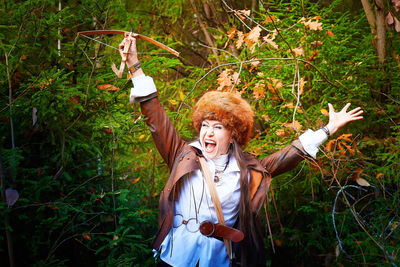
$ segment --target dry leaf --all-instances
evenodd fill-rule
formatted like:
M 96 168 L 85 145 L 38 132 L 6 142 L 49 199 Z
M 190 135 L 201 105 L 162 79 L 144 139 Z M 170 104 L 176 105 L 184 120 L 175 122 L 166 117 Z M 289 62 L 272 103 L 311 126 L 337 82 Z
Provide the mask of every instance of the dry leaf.
M 329 37 L 333 37 L 334 35 L 334 34 L 331 30 L 327 30 L 327 32 L 326 32 Z
M 260 116 L 267 122 L 271 120 L 271 119 L 267 114 L 266 116 L 265 114 Z
M 265 88 L 265 84 L 260 83 L 256 83 L 253 89 L 253 97 L 258 100 L 264 98 L 265 98 L 265 93 L 266 95 Z
M 310 29 L 311 30 L 322 30 L 322 23 L 321 23 L 317 21 L 312 21 L 311 19 L 307 21 L 305 21 L 303 22 L 306 28 Z
M 312 43 L 311 41 L 311 46 L 316 47 L 320 47 L 323 43 L 320 41 L 313 41 Z
M 299 81 L 299 85 L 298 83 L 299 89 L 299 95 L 302 95 L 304 91 L 304 86 L 306 83 L 306 81 L 304 81 L 304 78 L 301 78 Z
M 236 42 L 236 48 L 239 49 L 242 45 L 244 41 L 244 36 L 243 32 L 239 31 L 237 31 L 237 34 L 238 38 Z
M 246 44 L 250 49 L 252 53 L 254 53 L 256 44 L 257 44 L 260 36 L 260 32 L 263 30 L 259 27 L 258 25 L 252 29 L 249 33 L 245 34 L 246 38 L 245 37 L 244 41 Z
M 382 173 L 378 173 L 376 176 L 377 179 L 382 179 L 384 176 L 384 174 Z
M 236 13 L 243 21 L 245 18 L 245 16 L 249 17 L 251 12 L 251 10 L 247 10 L 246 9 L 242 10 L 238 10 Z
M 88 234 L 84 234 L 82 235 L 85 239 L 90 240 L 91 240 L 91 238 Z
M 114 86 L 115 85 L 108 84 L 104 84 L 102 85 L 98 85 L 97 88 L 101 90 L 114 91 L 118 92 L 121 89 Z
M 231 87 L 232 85 L 232 79 L 229 73 L 231 70 L 232 69 L 227 69 L 225 70 L 219 74 L 217 81 L 217 84 L 220 86 L 216 89 L 220 91 L 222 90 L 226 87 Z
M 320 111 L 324 116 L 328 117 L 329 116 L 329 112 L 325 109 L 321 109 Z
M 270 45 L 275 49 L 276 49 L 280 48 L 278 46 L 274 40 L 276 36 L 277 33 L 275 32 L 271 33 L 273 34 L 268 34 L 268 35 L 263 37 L 263 40 Z
M 172 105 L 175 106 L 179 103 L 176 101 L 177 100 L 171 99 L 167 101 Z
M 368 187 L 370 186 L 369 182 L 364 179 L 360 177 L 357 177 L 355 181 L 361 186 L 368 186 Z
M 298 48 L 296 48 L 292 49 L 292 50 L 296 56 L 304 56 L 304 49 L 300 47 Z
M 229 40 L 233 38 L 236 32 L 236 29 L 235 28 L 231 28 L 227 33 L 228 37 Z
M 286 131 L 285 133 L 284 129 L 280 129 L 276 130 L 276 135 L 281 137 L 286 135 Z
M 268 15 L 264 22 L 261 23 L 266 24 L 268 24 L 270 22 L 275 22 L 277 20 L 275 16 L 272 16 Z
M 294 126 L 292 122 L 290 123 L 284 123 L 283 125 L 284 127 L 289 129 L 293 129 L 293 126 L 295 130 L 299 131 L 302 127 L 302 126 L 296 119 L 294 122 Z
M 70 96 L 69 99 L 70 103 L 74 105 L 78 104 L 79 103 L 81 98 L 79 97 L 81 96 L 77 95 L 73 97 Z
M 236 29 L 234 28 L 232 28 L 227 32 L 228 36 L 229 41 L 230 40 L 234 37 L 235 37 Z
M 135 179 L 132 181 L 132 184 L 136 184 L 138 182 L 140 182 L 138 181 L 142 178 L 139 177 Z

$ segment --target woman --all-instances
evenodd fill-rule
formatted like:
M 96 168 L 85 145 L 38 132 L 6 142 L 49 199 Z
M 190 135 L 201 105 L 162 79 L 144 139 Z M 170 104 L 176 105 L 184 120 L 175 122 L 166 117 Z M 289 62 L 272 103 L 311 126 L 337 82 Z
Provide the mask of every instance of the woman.
M 159 212 L 159 231 L 153 243 L 153 248 L 160 253 L 161 266 L 228 266 L 240 257 L 241 266 L 265 265 L 263 239 L 259 229 L 257 217 L 267 194 L 272 177 L 293 168 L 308 155 L 315 158 L 319 145 L 340 128 L 349 122 L 361 119 L 362 110 L 357 108 L 347 112 L 350 103 L 337 113 L 329 103 L 329 124 L 317 131 L 308 130 L 289 146 L 259 161 L 251 155 L 241 151 L 251 137 L 254 113 L 248 103 L 239 96 L 228 92 L 209 92 L 203 95 L 195 106 L 192 118 L 194 127 L 199 133 L 199 140 L 189 144 L 180 138 L 157 98 L 157 92 L 152 78 L 144 75 L 137 56 L 135 37 L 128 37 L 131 43 L 126 62 L 132 77 L 133 86 L 130 97 L 130 102 L 140 102 L 142 112 L 147 118 L 148 125 L 158 150 L 170 169 L 170 177 L 160 195 Z M 214 201 L 212 192 L 215 188 L 223 212 L 217 212 L 218 200 Z M 125 46 L 129 43 L 126 37 L 119 46 L 121 57 Z M 210 186 L 206 183 L 208 170 L 215 184 Z M 205 231 L 205 224 L 210 223 L 212 231 Z M 242 242 L 232 244 L 229 240 L 237 241 L 243 237 Z M 201 167 L 201 161 L 206 165 Z M 222 214 L 222 219 L 217 217 Z

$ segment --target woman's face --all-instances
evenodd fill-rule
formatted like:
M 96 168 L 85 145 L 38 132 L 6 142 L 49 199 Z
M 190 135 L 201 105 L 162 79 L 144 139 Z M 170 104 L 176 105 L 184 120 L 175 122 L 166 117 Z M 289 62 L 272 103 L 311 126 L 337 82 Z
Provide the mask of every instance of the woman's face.
M 232 140 L 232 135 L 230 131 L 223 126 L 221 122 L 214 120 L 204 120 L 201 127 L 200 132 L 200 142 L 204 153 L 207 158 L 212 159 L 216 158 L 219 156 L 228 152 L 229 145 Z

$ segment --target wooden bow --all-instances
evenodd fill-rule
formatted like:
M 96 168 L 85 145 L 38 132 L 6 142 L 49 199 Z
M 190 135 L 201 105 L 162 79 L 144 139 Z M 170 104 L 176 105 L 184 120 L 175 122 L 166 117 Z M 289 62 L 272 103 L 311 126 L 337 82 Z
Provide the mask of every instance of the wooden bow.
M 89 36 L 87 35 L 92 35 L 105 34 L 103 35 L 118 34 L 125 36 L 123 37 L 127 37 L 130 35 L 134 36 L 133 37 L 141 39 L 149 42 L 161 48 L 166 50 L 176 56 L 179 57 L 180 53 L 173 49 L 153 39 L 146 36 L 140 34 L 127 31 L 117 30 L 96 30 L 92 31 L 86 31 L 78 32 L 78 36 L 84 35 Z M 121 65 L 119 71 L 113 64 L 113 70 L 118 76 L 118 78 L 122 78 L 122 76 L 124 69 L 126 61 L 126 55 L 129 48 L 130 44 L 129 44 L 124 51 L 124 55 L 122 58 Z

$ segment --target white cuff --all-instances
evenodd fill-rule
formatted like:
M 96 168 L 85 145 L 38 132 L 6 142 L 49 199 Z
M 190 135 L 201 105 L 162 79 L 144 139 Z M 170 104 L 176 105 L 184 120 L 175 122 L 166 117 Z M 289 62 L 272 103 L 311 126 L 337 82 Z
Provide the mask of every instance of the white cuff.
M 132 79 L 133 87 L 132 89 L 131 87 L 130 98 L 130 103 L 134 103 L 136 97 L 144 97 L 156 92 L 157 92 L 156 87 L 153 80 L 150 76 L 141 75 Z
M 314 131 L 309 129 L 299 137 L 299 139 L 304 149 L 308 154 L 314 158 L 316 158 L 316 155 L 318 151 L 318 147 L 325 141 L 329 138 L 327 136 L 324 131 L 320 129 L 314 132 Z

